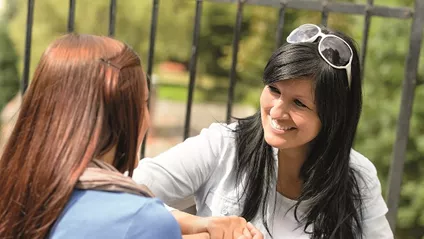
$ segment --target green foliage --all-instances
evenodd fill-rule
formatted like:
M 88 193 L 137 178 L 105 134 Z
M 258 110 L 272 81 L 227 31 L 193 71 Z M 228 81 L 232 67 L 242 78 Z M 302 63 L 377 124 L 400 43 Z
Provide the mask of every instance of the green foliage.
M 377 18 L 372 20 L 371 29 L 369 37 L 365 70 L 364 89 L 364 101 L 363 112 L 356 140 L 356 148 L 370 158 L 378 169 L 384 195 L 387 194 L 388 174 L 392 159 L 392 155 L 396 134 L 402 91 L 402 86 L 405 76 L 405 63 L 409 48 L 409 43 L 411 20 L 384 19 Z M 416 88 L 405 164 L 397 224 L 397 238 L 420 238 L 424 236 L 424 160 L 424 116 L 424 108 L 421 103 L 424 99 L 423 84 Z M 423 72 L 424 53 L 421 51 L 420 63 L 421 67 L 419 72 Z M 384 2 L 390 5 L 399 5 L 398 1 Z M 407 5 L 411 6 L 413 1 L 407 1 L 403 6 Z M 357 33 L 362 29 L 358 26 Z
M 19 92 L 19 78 L 17 70 L 16 65 L 18 59 L 12 43 L 9 37 L 6 27 L 0 27 L 0 80 L 0 112 L 6 104 Z
M 355 148 L 372 160 L 377 167 L 383 188 L 383 194 L 387 192 L 387 178 L 391 161 L 402 89 L 405 72 L 405 60 L 409 50 L 410 20 L 401 20 L 373 17 L 368 40 L 364 85 L 364 106 L 355 144 Z M 232 46 L 237 6 L 233 4 L 212 3 L 205 0 L 202 13 L 197 74 L 197 85 L 209 85 L 208 94 L 201 93 L 195 96 L 195 100 L 226 100 L 232 57 Z M 279 9 L 245 5 L 238 56 L 236 98 L 236 102 L 247 102 L 257 106 L 259 95 L 262 89 L 262 71 L 269 57 L 276 46 L 275 41 Z M 397 238 L 421 238 L 424 234 L 424 126 L 424 85 L 416 87 L 408 149 L 405 165 L 398 219 Z M 181 62 L 188 66 L 190 60 L 195 6 L 195 1 L 187 0 L 160 0 L 158 27 L 155 51 L 155 63 L 170 60 Z M 116 38 L 127 42 L 135 48 L 146 62 L 150 32 L 152 1 L 127 0 L 118 1 L 116 31 Z M 32 47 L 31 73 L 47 43 L 66 32 L 68 1 L 43 0 L 36 2 Z M 107 34 L 108 22 L 109 1 L 99 0 L 76 1 L 76 31 L 82 33 Z M 330 13 L 328 23 L 330 27 L 347 32 L 361 45 L 364 17 Z M 18 52 L 23 53 L 26 22 L 26 0 L 17 0 L 17 11 L 9 29 Z M 294 27 L 304 22 L 321 23 L 321 14 L 316 12 L 293 10 L 287 10 L 285 17 L 283 40 Z M 159 90 L 159 96 L 183 98 L 186 91 L 174 86 L 165 86 Z M 375 5 L 402 6 L 413 6 L 413 0 L 375 0 Z M 424 80 L 424 51 L 422 49 L 420 63 L 421 80 Z M 215 80 L 211 83 L 205 75 L 213 76 Z M 366 3 L 365 0 L 355 2 Z

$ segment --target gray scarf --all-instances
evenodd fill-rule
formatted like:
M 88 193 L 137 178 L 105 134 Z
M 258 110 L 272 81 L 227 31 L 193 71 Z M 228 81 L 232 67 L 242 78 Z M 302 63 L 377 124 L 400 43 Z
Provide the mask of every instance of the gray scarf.
M 79 178 L 75 187 L 79 189 L 94 190 L 116 192 L 122 192 L 139 195 L 146 197 L 154 197 L 153 193 L 144 185 L 140 185 L 135 182 L 131 178 L 124 175 L 111 165 L 103 161 L 97 159 L 93 159 Z

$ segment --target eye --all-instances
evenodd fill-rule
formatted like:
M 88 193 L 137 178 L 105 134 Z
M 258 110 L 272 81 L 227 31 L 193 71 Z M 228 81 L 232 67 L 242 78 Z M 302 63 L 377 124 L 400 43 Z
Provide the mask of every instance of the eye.
M 280 94 L 280 91 L 275 87 L 271 85 L 268 85 L 269 89 L 271 92 L 271 93 Z
M 297 106 L 304 108 L 309 108 L 299 100 L 297 99 L 295 99 L 294 102 Z

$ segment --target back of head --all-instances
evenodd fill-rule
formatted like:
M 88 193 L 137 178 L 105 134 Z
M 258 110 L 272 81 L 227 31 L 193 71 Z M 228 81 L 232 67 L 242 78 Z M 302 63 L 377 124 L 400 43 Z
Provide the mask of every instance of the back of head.
M 61 212 L 72 192 L 76 181 L 90 160 L 105 153 L 116 145 L 116 152 L 114 165 L 119 171 L 133 170 L 140 141 L 139 133 L 143 123 L 145 107 L 145 88 L 146 80 L 137 54 L 123 43 L 107 37 L 88 35 L 69 34 L 62 37 L 52 43 L 41 57 L 30 86 L 24 97 L 20 113 L 14 130 L 6 146 L 0 162 L 0 189 L 8 197 L 7 201 L 3 196 L 0 202 L 0 237 L 23 238 L 45 238 L 49 229 Z

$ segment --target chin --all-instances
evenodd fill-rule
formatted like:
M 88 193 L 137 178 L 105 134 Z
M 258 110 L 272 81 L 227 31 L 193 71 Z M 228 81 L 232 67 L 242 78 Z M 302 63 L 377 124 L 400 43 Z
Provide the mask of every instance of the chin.
M 273 135 L 267 135 L 265 132 L 264 138 L 267 143 L 268 144 L 273 147 L 276 148 L 283 149 L 288 147 L 289 146 L 288 141 L 280 138 L 278 138 Z

